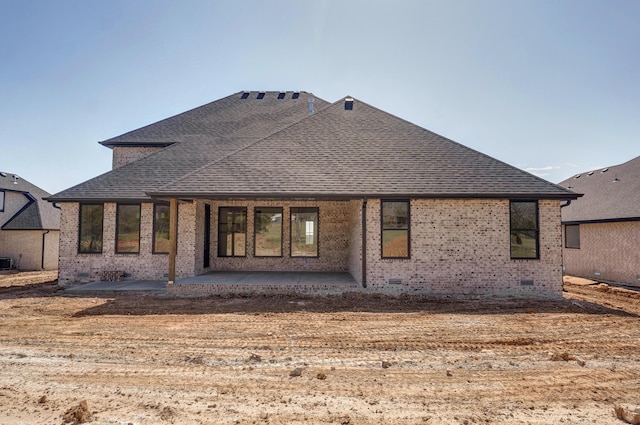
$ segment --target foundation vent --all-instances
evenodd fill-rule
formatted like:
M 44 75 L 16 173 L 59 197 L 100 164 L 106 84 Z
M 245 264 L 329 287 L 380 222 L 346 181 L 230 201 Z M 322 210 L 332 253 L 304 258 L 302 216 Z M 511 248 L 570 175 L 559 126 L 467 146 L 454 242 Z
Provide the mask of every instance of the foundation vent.
M 534 282 L 532 279 L 522 279 L 520 283 L 522 287 L 523 286 L 533 286 Z
M 402 279 L 398 278 L 392 278 L 388 280 L 388 284 L 394 285 L 398 285 L 402 284 Z

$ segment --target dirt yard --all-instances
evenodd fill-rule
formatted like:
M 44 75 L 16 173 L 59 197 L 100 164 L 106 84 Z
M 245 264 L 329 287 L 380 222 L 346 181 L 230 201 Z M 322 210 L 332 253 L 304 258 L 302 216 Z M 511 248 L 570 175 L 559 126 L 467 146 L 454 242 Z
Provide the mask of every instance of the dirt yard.
M 351 295 L 329 297 L 279 296 L 180 298 L 153 296 L 82 297 L 65 295 L 55 284 L 55 274 L 47 273 L 0 274 L 0 424 L 57 424 L 90 421 L 94 424 L 295 424 L 310 423 L 347 424 L 623 424 L 614 414 L 614 405 L 640 405 L 640 298 L 639 293 L 568 279 L 564 301 L 537 301 L 495 298 L 467 300 Z

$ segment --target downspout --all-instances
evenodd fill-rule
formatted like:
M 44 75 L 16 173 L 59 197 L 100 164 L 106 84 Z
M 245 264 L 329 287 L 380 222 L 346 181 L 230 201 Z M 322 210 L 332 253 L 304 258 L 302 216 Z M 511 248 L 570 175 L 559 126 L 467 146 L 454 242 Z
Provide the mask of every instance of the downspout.
M 177 198 L 170 198 L 170 221 L 169 232 L 170 238 L 169 257 L 168 284 L 172 284 L 175 282 L 176 272 L 177 241 L 178 219 L 177 220 L 178 208 L 178 202 Z
M 41 269 L 44 270 L 45 268 L 45 245 L 46 233 L 47 235 L 50 231 L 51 230 L 46 230 L 42 235 L 42 252 L 41 265 Z
M 366 215 L 367 199 L 363 197 L 362 208 L 362 219 L 361 217 L 362 225 L 362 284 L 363 288 L 367 288 L 367 278 L 366 280 L 367 272 L 367 246 L 366 219 Z
M 561 253 L 561 262 L 562 274 L 564 275 L 565 268 L 564 261 L 564 244 L 561 239 L 561 246 L 562 244 Z M 572 200 L 568 200 L 567 199 L 566 204 L 562 204 L 560 205 L 560 209 L 564 208 L 570 205 Z M 561 219 L 561 238 L 562 236 L 562 217 Z

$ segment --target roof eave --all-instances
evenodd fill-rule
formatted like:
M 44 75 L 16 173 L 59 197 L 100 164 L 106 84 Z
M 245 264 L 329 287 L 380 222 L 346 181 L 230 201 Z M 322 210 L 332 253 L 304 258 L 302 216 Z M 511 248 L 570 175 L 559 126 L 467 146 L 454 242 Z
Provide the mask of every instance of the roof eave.
M 473 193 L 339 193 L 319 192 L 315 193 L 307 192 L 270 193 L 256 192 L 237 192 L 221 193 L 183 192 L 158 191 L 145 193 L 152 199 L 169 199 L 173 198 L 184 199 L 360 199 L 364 198 L 405 199 L 474 199 L 511 199 L 544 200 L 573 200 L 583 195 L 577 194 L 563 194 L 551 193 L 545 194 L 525 193 L 487 193 L 483 194 Z

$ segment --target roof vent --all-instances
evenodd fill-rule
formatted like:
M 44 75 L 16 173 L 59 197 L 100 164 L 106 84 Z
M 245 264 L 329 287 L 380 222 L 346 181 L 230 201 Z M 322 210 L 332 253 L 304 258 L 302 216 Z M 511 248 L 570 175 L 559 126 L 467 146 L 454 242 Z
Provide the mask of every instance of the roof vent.
M 590 171 L 590 173 L 589 171 L 587 175 L 590 176 L 594 174 L 594 171 Z
M 347 110 L 353 110 L 353 98 L 349 97 L 345 99 L 344 109 Z
M 265 92 L 259 92 L 257 96 L 257 99 L 263 99 L 265 95 Z
M 605 168 L 601 170 L 601 173 L 604 173 L 608 171 L 609 169 L 610 168 Z
M 242 96 L 241 94 L 241 99 L 246 99 L 248 98 L 250 93 L 248 92 L 243 92 Z
M 285 98 L 285 92 L 280 92 L 278 95 L 277 99 L 281 100 Z
M 577 175 L 573 177 L 576 179 L 577 179 L 581 177 L 581 174 L 577 174 Z
M 298 99 L 300 94 L 299 92 L 294 92 L 292 95 L 292 99 Z
M 0 176 L 5 177 L 7 177 L 7 174 L 3 172 L 0 172 Z
M 308 114 L 311 115 L 314 113 L 314 99 L 315 98 L 311 97 L 308 100 Z
M 14 174 L 13 177 L 13 184 L 18 184 L 18 181 L 16 181 L 20 178 L 18 176 Z

